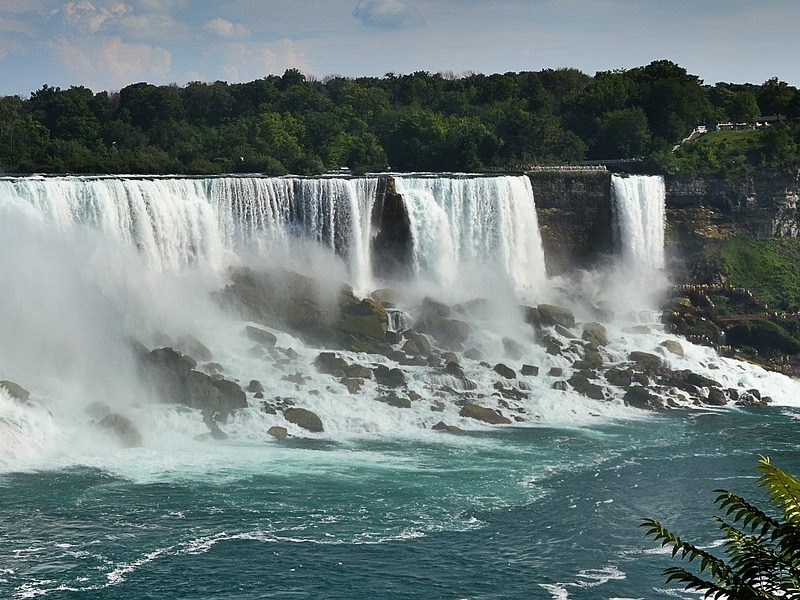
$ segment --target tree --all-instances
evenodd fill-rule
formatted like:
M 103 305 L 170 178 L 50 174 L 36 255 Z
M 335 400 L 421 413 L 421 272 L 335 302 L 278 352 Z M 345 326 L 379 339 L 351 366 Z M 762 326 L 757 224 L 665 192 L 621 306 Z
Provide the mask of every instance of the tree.
M 752 123 L 760 114 L 759 106 L 756 98 L 753 93 L 744 91 L 734 93 L 731 97 L 727 107 L 727 111 L 731 119 L 735 123 Z
M 676 581 L 685 584 L 685 590 L 693 589 L 704 593 L 706 598 L 738 600 L 767 599 L 771 600 L 800 598 L 800 481 L 772 464 L 768 457 L 761 456 L 757 470 L 761 473 L 758 486 L 764 489 L 768 500 L 779 513 L 779 517 L 771 516 L 743 498 L 726 490 L 717 490 L 716 504 L 726 517 L 715 516 L 714 520 L 724 534 L 724 549 L 727 559 L 722 559 L 677 536 L 655 520 L 645 518 L 640 526 L 648 528 L 646 534 L 664 546 L 671 546 L 673 557 L 679 554 L 681 559 L 693 563 L 699 562 L 699 573 L 707 575 L 709 580 L 678 566 L 666 569 L 667 582 Z M 733 518 L 730 524 L 725 518 Z

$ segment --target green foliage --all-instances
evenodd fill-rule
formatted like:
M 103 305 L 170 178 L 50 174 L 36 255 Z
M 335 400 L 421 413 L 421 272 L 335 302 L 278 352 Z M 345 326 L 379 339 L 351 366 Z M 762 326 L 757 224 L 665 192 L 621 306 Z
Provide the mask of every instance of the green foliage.
M 795 311 L 800 309 L 800 271 L 796 268 L 800 261 L 800 240 L 789 238 L 758 238 L 743 235 L 733 237 L 723 242 L 719 251 L 720 268 L 727 276 L 727 281 L 730 285 L 748 289 L 757 297 L 765 301 L 772 309 L 780 311 Z
M 716 490 L 717 495 L 715 502 L 724 516 L 715 516 L 714 521 L 723 533 L 725 558 L 720 558 L 678 536 L 653 519 L 644 519 L 640 526 L 646 528 L 646 535 L 663 546 L 671 546 L 673 555 L 697 567 L 699 574 L 677 566 L 664 570 L 668 583 L 674 581 L 684 584 L 685 589 L 701 592 L 706 598 L 740 600 L 800 598 L 800 481 L 772 464 L 768 457 L 761 457 L 757 469 L 761 474 L 758 481 L 768 500 L 779 516 L 771 516 L 743 498 L 726 490 Z
M 383 169 L 477 171 L 491 167 L 578 162 L 587 159 L 644 158 L 645 169 L 667 172 L 736 174 L 755 169 L 794 169 L 800 167 L 800 127 L 775 127 L 740 138 L 716 138 L 711 134 L 672 153 L 672 148 L 697 125 L 729 120 L 731 112 L 743 119 L 759 113 L 800 116 L 800 91 L 774 78 L 761 86 L 722 84 L 709 87 L 675 63 L 663 60 L 633 69 L 599 72 L 593 77 L 574 69 L 464 76 L 423 72 L 371 78 L 332 77 L 319 82 L 294 69 L 243 84 L 191 82 L 185 86 L 135 83 L 111 94 L 74 86 L 65 90 L 45 85 L 28 99 L 17 97 L 0 98 L 0 166 L 8 172 L 178 172 L 202 174 L 227 172 L 316 173 L 347 167 L 358 173 Z

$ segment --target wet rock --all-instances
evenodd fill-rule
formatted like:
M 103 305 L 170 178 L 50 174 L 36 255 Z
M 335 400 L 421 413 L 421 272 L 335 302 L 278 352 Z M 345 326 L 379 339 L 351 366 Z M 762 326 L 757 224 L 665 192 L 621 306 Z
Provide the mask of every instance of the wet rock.
M 511 424 L 511 421 L 499 412 L 491 409 L 470 403 L 466 403 L 460 410 L 460 416 L 470 418 L 491 424 Z
M 363 379 L 352 377 L 344 377 L 339 380 L 348 390 L 349 394 L 356 394 L 360 392 L 362 388 L 364 381 Z
M 483 356 L 479 349 L 473 348 L 469 348 L 462 353 L 465 359 L 479 361 L 483 359 Z
M 389 387 L 400 387 L 406 385 L 406 377 L 402 370 L 398 368 L 390 368 L 384 365 L 380 365 L 373 370 L 374 378 L 380 384 Z
M 432 426 L 431 430 L 441 431 L 454 432 L 454 433 L 463 431 L 459 427 L 452 425 L 448 425 L 441 421 Z
M 588 342 L 595 347 L 608 345 L 608 338 L 606 328 L 599 323 L 594 322 L 585 324 L 582 333 L 582 339 Z
M 641 351 L 634 351 L 629 354 L 628 359 L 636 364 L 636 367 L 645 372 L 653 371 L 662 367 L 663 363 L 662 359 L 658 356 L 653 354 Z
M 273 333 L 257 327 L 251 326 L 246 326 L 245 330 L 248 337 L 249 338 L 268 350 L 273 350 L 277 343 L 277 338 Z
M 253 379 L 249 383 L 246 390 L 251 393 L 263 393 L 265 390 L 262 383 L 258 380 Z
M 653 396 L 647 388 L 640 386 L 633 386 L 624 395 L 623 400 L 626 405 L 636 408 L 653 410 L 652 409 L 660 408 L 660 401 L 657 396 Z
M 524 376 L 538 376 L 539 372 L 539 367 L 531 365 L 525 364 L 522 366 L 521 373 Z
M 554 305 L 548 304 L 539 304 L 538 309 L 542 326 L 554 326 L 559 325 L 565 328 L 570 329 L 575 327 L 575 318 L 573 313 L 568 309 Z
M 563 374 L 563 369 L 559 367 L 551 367 L 548 371 L 548 376 L 557 377 L 561 377 Z
M 211 352 L 206 345 L 201 342 L 194 336 L 189 333 L 178 338 L 175 345 L 185 354 L 187 354 L 198 361 L 207 362 L 212 360 L 213 356 Z
M 602 356 L 595 346 L 590 345 L 583 350 L 583 358 L 575 362 L 573 366 L 578 370 L 595 370 L 600 369 L 603 365 L 603 360 Z
M 450 318 L 450 309 L 445 305 L 429 298 L 425 298 L 419 317 L 413 328 L 419 332 L 430 334 L 445 348 L 456 350 L 461 348 L 471 332 L 470 326 L 466 322 Z
M 552 385 L 552 389 L 560 391 L 567 391 L 569 388 L 567 381 L 559 380 L 555 381 Z
M 723 406 L 728 404 L 728 398 L 722 390 L 718 388 L 710 388 L 707 398 L 704 401 L 704 403 L 713 406 Z
M 411 400 L 408 398 L 399 396 L 395 393 L 392 393 L 376 398 L 377 401 L 388 404 L 390 406 L 397 408 L 411 408 L 412 404 Z
M 612 367 L 606 371 L 605 376 L 609 384 L 620 387 L 626 388 L 630 386 L 632 382 L 632 378 L 633 372 L 629 369 L 621 369 L 616 367 Z
M 665 340 L 659 345 L 662 347 L 668 352 L 677 356 L 684 356 L 684 350 L 682 346 L 679 342 L 672 340 Z
M 372 379 L 372 370 L 368 367 L 358 364 L 352 364 L 347 366 L 344 370 L 345 375 L 349 377 L 365 379 Z
M 532 326 L 536 331 L 541 327 L 542 321 L 541 314 L 538 308 L 529 306 L 520 306 L 524 322 Z
M 573 388 L 577 392 L 592 399 L 599 400 L 604 400 L 605 396 L 602 387 L 589 381 L 587 377 L 579 373 L 574 373 L 568 380 L 568 382 Z
M 306 409 L 293 407 L 294 408 L 289 408 L 284 411 L 284 417 L 287 421 L 311 432 L 315 433 L 323 431 L 323 425 L 321 419 L 314 413 Z
M 314 361 L 314 365 L 319 373 L 337 376 L 345 376 L 348 365 L 348 362 L 333 352 L 321 352 Z
M 279 426 L 273 426 L 268 429 L 267 434 L 279 440 L 284 440 L 288 438 L 288 431 L 285 427 Z
M 29 391 L 13 381 L 4 380 L 0 382 L 0 386 L 13 398 L 22 402 L 28 402 L 30 394 Z
M 464 370 L 458 362 L 450 361 L 445 365 L 445 373 L 461 378 L 465 377 Z
M 498 363 L 498 364 L 494 366 L 493 370 L 497 373 L 503 377 L 507 379 L 517 379 L 517 374 L 513 369 L 502 363 Z
M 137 428 L 129 418 L 115 413 L 110 413 L 96 423 L 96 427 L 109 433 L 120 442 L 122 446 L 127 448 L 138 447 L 142 446 L 142 438 Z

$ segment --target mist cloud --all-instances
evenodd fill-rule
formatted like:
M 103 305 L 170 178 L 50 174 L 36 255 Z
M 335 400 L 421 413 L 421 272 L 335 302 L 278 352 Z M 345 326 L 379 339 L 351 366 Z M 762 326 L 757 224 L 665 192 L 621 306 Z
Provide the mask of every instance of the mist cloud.
M 424 20 L 415 8 L 399 0 L 358 0 L 353 15 L 367 26 L 384 29 L 402 29 L 424 24 Z

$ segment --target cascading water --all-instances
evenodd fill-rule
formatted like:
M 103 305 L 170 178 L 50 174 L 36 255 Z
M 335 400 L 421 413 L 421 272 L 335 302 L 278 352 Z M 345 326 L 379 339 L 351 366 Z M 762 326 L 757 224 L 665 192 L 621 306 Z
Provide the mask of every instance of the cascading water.
M 704 499 L 664 491 L 718 488 L 707 476 L 740 484 L 755 452 L 793 455 L 800 385 L 670 336 L 657 326 L 629 328 L 607 316 L 636 294 L 619 293 L 599 312 L 581 282 L 559 282 L 552 293 L 563 305 L 518 307 L 547 285 L 530 183 L 524 177 L 396 176 L 412 226 L 416 273 L 440 294 L 459 286 L 458 304 L 412 297 L 413 280 L 383 290 L 388 333 L 369 319 L 377 302 L 352 298 L 339 276 L 369 290 L 370 217 L 377 179 L 238 178 L 188 179 L 119 177 L 0 179 L 0 597 L 17 599 L 222 597 L 407 598 L 686 598 L 654 582 L 665 565 L 636 527 L 639 516 L 681 515 L 695 531 L 706 516 Z M 229 289 L 268 262 L 303 272 L 311 268 L 309 256 L 322 261 L 314 273 L 336 281 L 329 299 L 351 299 L 343 336 L 323 347 L 231 303 Z M 772 407 L 647 412 L 628 405 L 625 397 L 647 377 L 630 358 L 633 349 L 660 366 L 650 374 L 692 371 L 729 389 L 757 389 L 776 400 Z M 656 247 L 636 252 L 653 270 L 661 267 L 655 222 L 619 238 Z M 155 355 L 174 359 L 181 376 L 164 361 L 157 363 L 166 384 L 154 393 L 141 364 Z M 615 194 L 629 201 L 656 182 L 614 178 Z M 378 352 L 339 347 L 350 335 L 378 331 Z M 218 422 L 214 411 L 224 389 L 237 391 L 244 401 Z M 289 308 L 295 318 L 313 317 L 314 287 Z M 253 305 L 277 290 L 254 284 L 239 297 Z M 671 386 L 669 404 L 690 408 L 701 400 Z M 141 433 L 141 447 L 121 447 L 119 427 Z M 267 281 L 277 289 L 305 279 L 284 272 Z M 617 212 L 621 224 L 642 222 L 627 208 Z M 591 309 L 569 316 L 575 296 Z M 299 252 L 297 240 L 321 247 L 323 252 Z M 116 437 L 102 425 L 111 415 Z M 310 431 L 309 411 L 322 425 Z M 198 393 L 185 402 L 188 385 Z M 712 548 L 714 536 L 699 541 Z
M 154 178 L 93 178 L 68 177 L 62 178 L 0 179 L 0 198 L 65 230 L 84 225 L 136 247 L 151 269 L 178 271 L 190 265 L 200 265 L 219 270 L 241 253 L 256 248 L 272 252 L 278 247 L 290 252 L 287 243 L 292 240 L 310 241 L 337 253 L 346 263 L 352 283 L 357 289 L 368 285 L 370 276 L 369 251 L 371 209 L 377 185 L 375 178 L 352 179 L 330 178 L 317 179 L 232 177 L 205 179 Z
M 615 241 L 620 250 L 622 260 L 630 267 L 645 270 L 662 269 L 664 265 L 665 189 L 663 176 L 646 176 L 618 175 L 614 174 L 611 180 L 614 220 Z
M 476 268 L 503 273 L 510 278 L 517 294 L 524 296 L 540 291 L 546 280 L 544 256 L 530 180 L 525 176 L 483 177 L 420 177 L 405 176 L 396 178 L 397 191 L 404 196 L 412 231 L 414 268 L 418 277 L 433 281 L 445 288 L 470 276 L 471 270 Z

